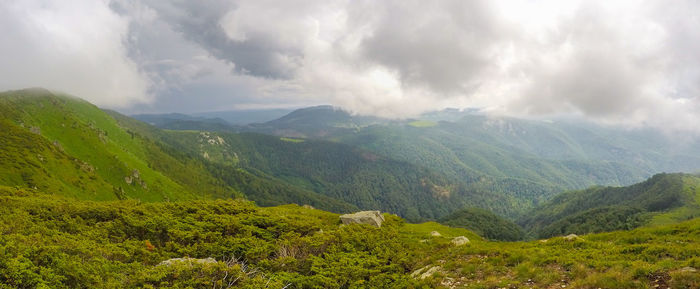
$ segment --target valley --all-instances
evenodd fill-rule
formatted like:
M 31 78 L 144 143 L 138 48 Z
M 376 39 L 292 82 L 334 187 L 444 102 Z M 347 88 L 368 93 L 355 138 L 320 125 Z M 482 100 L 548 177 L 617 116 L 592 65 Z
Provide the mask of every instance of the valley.
M 104 110 L 78 98 L 42 89 L 27 89 L 0 93 L 0 217 L 0 288 L 275 288 L 566 288 L 647 288 L 651 287 L 694 288 L 699 286 L 700 253 L 696 245 L 700 238 L 700 176 L 692 174 L 698 170 L 700 146 L 694 143 L 679 147 L 649 131 L 630 131 L 571 121 L 551 122 L 487 117 L 471 111 L 448 110 L 426 114 L 420 119 L 396 120 L 358 116 L 330 106 L 304 108 L 265 123 L 230 123 L 222 119 L 177 114 L 128 116 L 112 110 Z M 380 210 L 387 221 L 379 228 L 360 224 L 340 225 L 339 214 L 369 210 Z M 465 245 L 455 245 L 451 241 L 461 235 L 470 241 Z

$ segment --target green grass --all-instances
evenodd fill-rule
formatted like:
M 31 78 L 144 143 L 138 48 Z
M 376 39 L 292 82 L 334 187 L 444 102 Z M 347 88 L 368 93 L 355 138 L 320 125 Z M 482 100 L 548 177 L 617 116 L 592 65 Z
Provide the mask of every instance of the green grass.
M 303 143 L 305 141 L 304 139 L 292 138 L 285 137 L 281 137 L 280 140 L 287 142 L 298 143 Z
M 46 165 L 34 171 L 33 175 L 37 182 L 44 180 L 38 187 L 84 199 L 99 200 L 112 200 L 120 198 L 128 198 L 150 201 L 175 200 L 220 197 L 228 197 L 237 193 L 231 189 L 216 184 L 216 180 L 193 161 L 186 158 L 177 159 L 164 151 L 160 145 L 134 132 L 122 128 L 115 119 L 90 103 L 67 96 L 57 95 L 41 90 L 23 90 L 0 93 L 0 111 L 2 111 L 2 124 L 4 131 L 25 139 L 30 130 L 34 130 L 36 136 L 40 138 L 39 143 L 49 143 L 57 149 L 49 154 L 60 154 L 60 157 L 49 156 L 47 151 L 43 157 L 49 160 L 64 158 L 72 161 L 59 163 L 51 161 Z M 82 168 L 83 173 L 74 173 L 63 179 L 54 179 L 64 171 L 75 171 L 70 166 Z M 17 163 L 28 156 L 17 152 L 11 155 L 6 152 L 6 157 Z M 9 168 L 8 175 L 21 175 L 22 168 L 15 169 Z M 27 182 L 21 183 L 14 180 L 2 184 L 27 186 Z M 131 183 L 127 182 L 127 178 L 132 178 Z M 138 178 L 133 177 L 138 171 Z
M 379 228 L 358 224 L 341 226 L 337 214 L 291 205 L 263 208 L 241 200 L 193 201 L 150 203 L 131 201 L 94 202 L 77 200 L 26 189 L 0 187 L 0 287 L 11 288 L 212 288 L 236 279 L 234 288 L 280 288 L 288 284 L 293 288 L 563 288 L 648 288 L 661 278 L 671 288 L 698 288 L 700 281 L 698 274 L 684 271 L 684 267 L 700 268 L 700 218 L 678 224 L 582 236 L 571 241 L 558 237 L 542 241 L 518 242 L 489 242 L 464 229 L 447 227 L 436 223 L 408 224 L 396 216 L 385 214 L 386 222 Z M 192 264 L 158 265 L 166 259 L 188 257 L 194 258 L 214 258 L 217 262 L 210 264 Z M 439 267 L 434 275 L 422 280 L 410 276 L 421 267 Z M 455 236 L 466 236 L 471 242 L 458 248 L 449 242 Z M 431 231 L 438 231 L 443 236 L 431 237 Z
M 416 120 L 418 121 L 413 121 L 408 123 L 409 126 L 421 128 L 432 127 L 436 126 L 438 123 L 433 121 L 425 120 Z

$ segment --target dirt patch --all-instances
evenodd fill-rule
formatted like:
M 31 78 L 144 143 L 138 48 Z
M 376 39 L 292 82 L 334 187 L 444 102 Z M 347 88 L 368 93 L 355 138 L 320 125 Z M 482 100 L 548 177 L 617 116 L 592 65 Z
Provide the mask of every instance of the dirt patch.
M 666 272 L 653 272 L 655 273 L 651 273 L 647 276 L 651 288 L 667 289 L 670 288 L 669 283 L 671 279 L 671 276 Z

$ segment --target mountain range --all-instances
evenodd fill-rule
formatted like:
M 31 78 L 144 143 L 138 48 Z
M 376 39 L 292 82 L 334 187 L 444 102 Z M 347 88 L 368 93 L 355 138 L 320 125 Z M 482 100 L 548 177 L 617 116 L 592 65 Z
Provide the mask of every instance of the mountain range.
M 230 273 L 238 277 L 233 283 L 253 289 L 284 281 L 302 288 L 343 288 L 376 287 L 453 288 L 472 282 L 487 284 L 487 288 L 502 286 L 644 288 L 661 283 L 695 287 L 700 282 L 692 273 L 698 265 L 698 218 L 700 214 L 700 177 L 694 174 L 700 164 L 700 146 L 691 140 L 681 144 L 650 130 L 627 130 L 569 120 L 549 121 L 489 117 L 474 110 L 448 110 L 426 114 L 417 119 L 393 120 L 355 115 L 331 106 L 303 108 L 266 122 L 239 125 L 217 118 L 179 114 L 126 116 L 115 111 L 104 110 L 78 98 L 37 88 L 0 93 L 0 196 L 2 223 L 0 241 L 0 285 L 10 284 L 10 288 L 136 287 L 140 288 L 223 287 Z M 386 223 L 380 229 L 363 225 L 339 226 L 338 214 L 362 210 L 381 210 Z M 184 256 L 199 258 L 188 266 L 163 266 L 161 262 Z M 457 237 L 471 240 L 471 245 L 456 248 L 450 241 Z M 273 274 L 278 281 L 251 272 L 249 263 L 267 274 Z M 631 261 L 633 256 L 644 256 L 644 261 Z M 536 238 L 540 241 L 511 243 Z

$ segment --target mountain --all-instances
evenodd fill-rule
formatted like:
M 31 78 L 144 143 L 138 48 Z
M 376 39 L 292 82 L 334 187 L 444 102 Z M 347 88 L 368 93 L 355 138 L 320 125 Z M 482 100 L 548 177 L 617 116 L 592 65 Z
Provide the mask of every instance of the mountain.
M 529 208 L 521 206 L 517 199 L 445 177 L 417 165 L 377 155 L 365 150 L 334 142 L 286 138 L 249 133 L 240 134 L 219 132 L 162 130 L 112 111 L 104 111 L 84 101 L 42 90 L 26 90 L 3 93 L 0 98 L 3 111 L 4 141 L 9 149 L 3 151 L 3 162 L 16 164 L 8 167 L 2 185 L 30 187 L 91 200 L 136 199 L 151 201 L 193 199 L 246 198 L 264 206 L 298 203 L 336 212 L 345 212 L 361 209 L 375 209 L 395 213 L 412 221 L 436 219 L 465 206 L 476 206 L 506 215 Z M 25 145 L 34 141 L 42 146 Z
M 293 109 L 243 109 L 239 110 L 207 112 L 195 113 L 191 115 L 207 118 L 221 119 L 232 125 L 245 125 L 253 123 L 261 123 L 277 119 L 286 115 L 293 111 Z
M 149 203 L 127 200 L 99 202 L 78 200 L 28 189 L 0 187 L 0 287 L 15 288 L 311 288 L 625 288 L 699 288 L 700 279 L 694 266 L 698 268 L 700 219 L 658 227 L 582 236 L 577 239 L 553 238 L 543 241 L 519 242 L 489 242 L 464 229 L 447 227 L 434 223 L 410 224 L 393 215 L 384 214 L 385 221 L 380 228 L 357 224 L 341 225 L 337 214 L 291 205 L 263 208 L 241 200 L 200 200 Z M 460 247 L 450 243 L 457 236 L 467 237 L 470 242 Z M 430 231 L 438 231 L 442 236 L 431 236 Z
M 525 235 L 521 228 L 514 223 L 496 215 L 489 211 L 478 208 L 466 208 L 453 213 L 440 219 L 439 223 L 452 227 L 464 228 L 474 232 L 479 235 L 490 240 L 511 241 L 515 241 L 523 239 Z
M 280 119 L 256 126 L 248 126 L 248 130 L 288 137 L 308 137 L 339 142 L 366 149 L 376 154 L 422 166 L 442 175 L 469 183 L 485 179 L 500 185 L 488 189 L 513 195 L 523 201 L 530 200 L 541 202 L 564 190 L 581 189 L 595 185 L 628 185 L 639 182 L 660 171 L 682 171 L 693 172 L 700 169 L 700 144 L 692 139 L 680 142 L 651 129 L 631 130 L 604 126 L 573 120 L 561 120 L 545 121 L 486 116 L 472 110 L 462 111 L 452 109 L 427 114 L 418 119 L 394 121 L 352 115 L 339 109 L 330 107 L 317 107 L 295 111 Z
M 233 129 L 230 123 L 220 118 L 197 117 L 178 113 L 171 113 L 167 114 L 138 114 L 130 116 L 133 118 L 164 129 L 186 130 L 199 129 L 212 131 L 229 130 Z
M 166 135 L 163 131 L 114 112 L 106 112 L 82 100 L 40 89 L 33 89 L 0 93 L 0 132 L 3 149 L 0 153 L 2 172 L 0 176 L 0 185 L 31 187 L 81 199 L 94 200 L 134 199 L 146 201 L 169 201 L 190 199 L 247 198 L 257 201 L 262 205 L 277 205 L 291 203 L 302 203 L 338 212 L 351 211 L 357 209 L 353 205 L 293 186 L 276 179 L 259 177 L 241 169 L 226 171 L 222 173 L 199 155 L 189 155 L 159 140 L 158 135 Z
M 376 209 L 394 213 L 413 221 L 438 218 L 465 205 L 477 206 L 503 213 L 515 210 L 511 206 L 517 202 L 505 196 L 469 186 L 463 183 L 447 179 L 428 170 L 409 163 L 397 161 L 346 145 L 327 141 L 286 138 L 250 133 L 236 134 L 232 133 L 212 132 L 168 131 L 159 139 L 181 151 L 200 156 L 210 163 L 210 171 L 224 179 L 226 174 L 241 169 L 261 178 L 274 179 L 286 184 L 351 204 L 362 209 Z M 246 195 L 257 203 L 267 204 L 250 193 Z
M 643 182 L 625 187 L 607 187 L 597 186 L 585 190 L 568 192 L 557 196 L 542 206 L 533 209 L 532 213 L 522 220 L 521 224 L 540 237 L 547 237 L 572 233 L 578 234 L 616 230 L 631 229 L 641 226 L 674 223 L 694 218 L 700 216 L 700 177 L 686 174 L 657 174 Z
M 241 196 L 240 192 L 222 185 L 192 159 L 178 159 L 165 152 L 154 142 L 122 129 L 115 120 L 90 103 L 71 97 L 59 95 L 40 89 L 33 89 L 0 93 L 0 104 L 3 146 L 2 155 L 3 185 L 27 186 L 74 196 L 82 199 L 105 200 L 128 198 L 151 201 L 211 198 Z
M 291 112 L 283 117 L 263 123 L 257 123 L 251 124 L 245 127 L 240 127 L 239 131 L 250 131 L 259 133 L 301 138 L 320 138 L 335 135 L 355 132 L 362 128 L 375 124 L 388 122 L 388 120 L 375 117 L 354 115 L 340 108 L 326 105 L 299 109 Z
M 394 120 L 354 115 L 341 109 L 329 106 L 320 106 L 296 110 L 285 116 L 265 123 L 211 130 L 206 123 L 193 121 L 183 128 L 223 132 L 252 132 L 276 135 L 291 140 L 321 140 L 345 144 L 384 158 L 414 165 L 446 179 L 448 183 L 457 184 L 471 192 L 487 192 L 501 197 L 505 202 L 504 206 L 479 205 L 511 219 L 515 219 L 562 191 L 585 188 L 595 185 L 629 185 L 641 181 L 659 171 L 696 171 L 700 166 L 700 145 L 692 141 L 678 143 L 653 130 L 626 130 L 570 120 L 541 121 L 485 116 L 474 110 L 463 111 L 451 109 L 425 114 L 418 119 Z
M 284 137 L 247 133 L 163 130 L 113 111 L 103 111 L 85 101 L 39 89 L 0 93 L 0 288 L 475 288 L 647 288 L 652 287 L 697 288 L 700 284 L 697 272 L 700 235 L 700 177 L 686 174 L 658 174 L 644 182 L 627 187 L 599 187 L 565 193 L 525 215 L 524 224 L 541 232 L 566 232 L 592 226 L 597 230 L 638 229 L 525 242 L 491 242 L 486 239 L 512 240 L 523 236 L 516 226 L 477 206 L 502 214 L 524 209 L 517 196 L 527 201 L 526 194 L 504 193 L 509 190 L 537 195 L 538 183 L 510 183 L 486 174 L 464 181 L 411 162 L 399 160 L 357 146 L 320 139 Z M 291 202 L 342 212 L 376 208 L 395 211 L 412 221 L 443 217 L 439 221 L 477 230 L 486 240 L 468 229 L 449 227 L 433 222 L 414 224 L 387 212 L 380 227 L 363 224 L 341 224 L 338 214 L 293 204 L 274 206 Z M 442 126 L 443 122 L 412 120 L 404 125 L 420 130 Z M 359 131 L 382 125 L 399 127 L 399 123 L 363 125 Z

